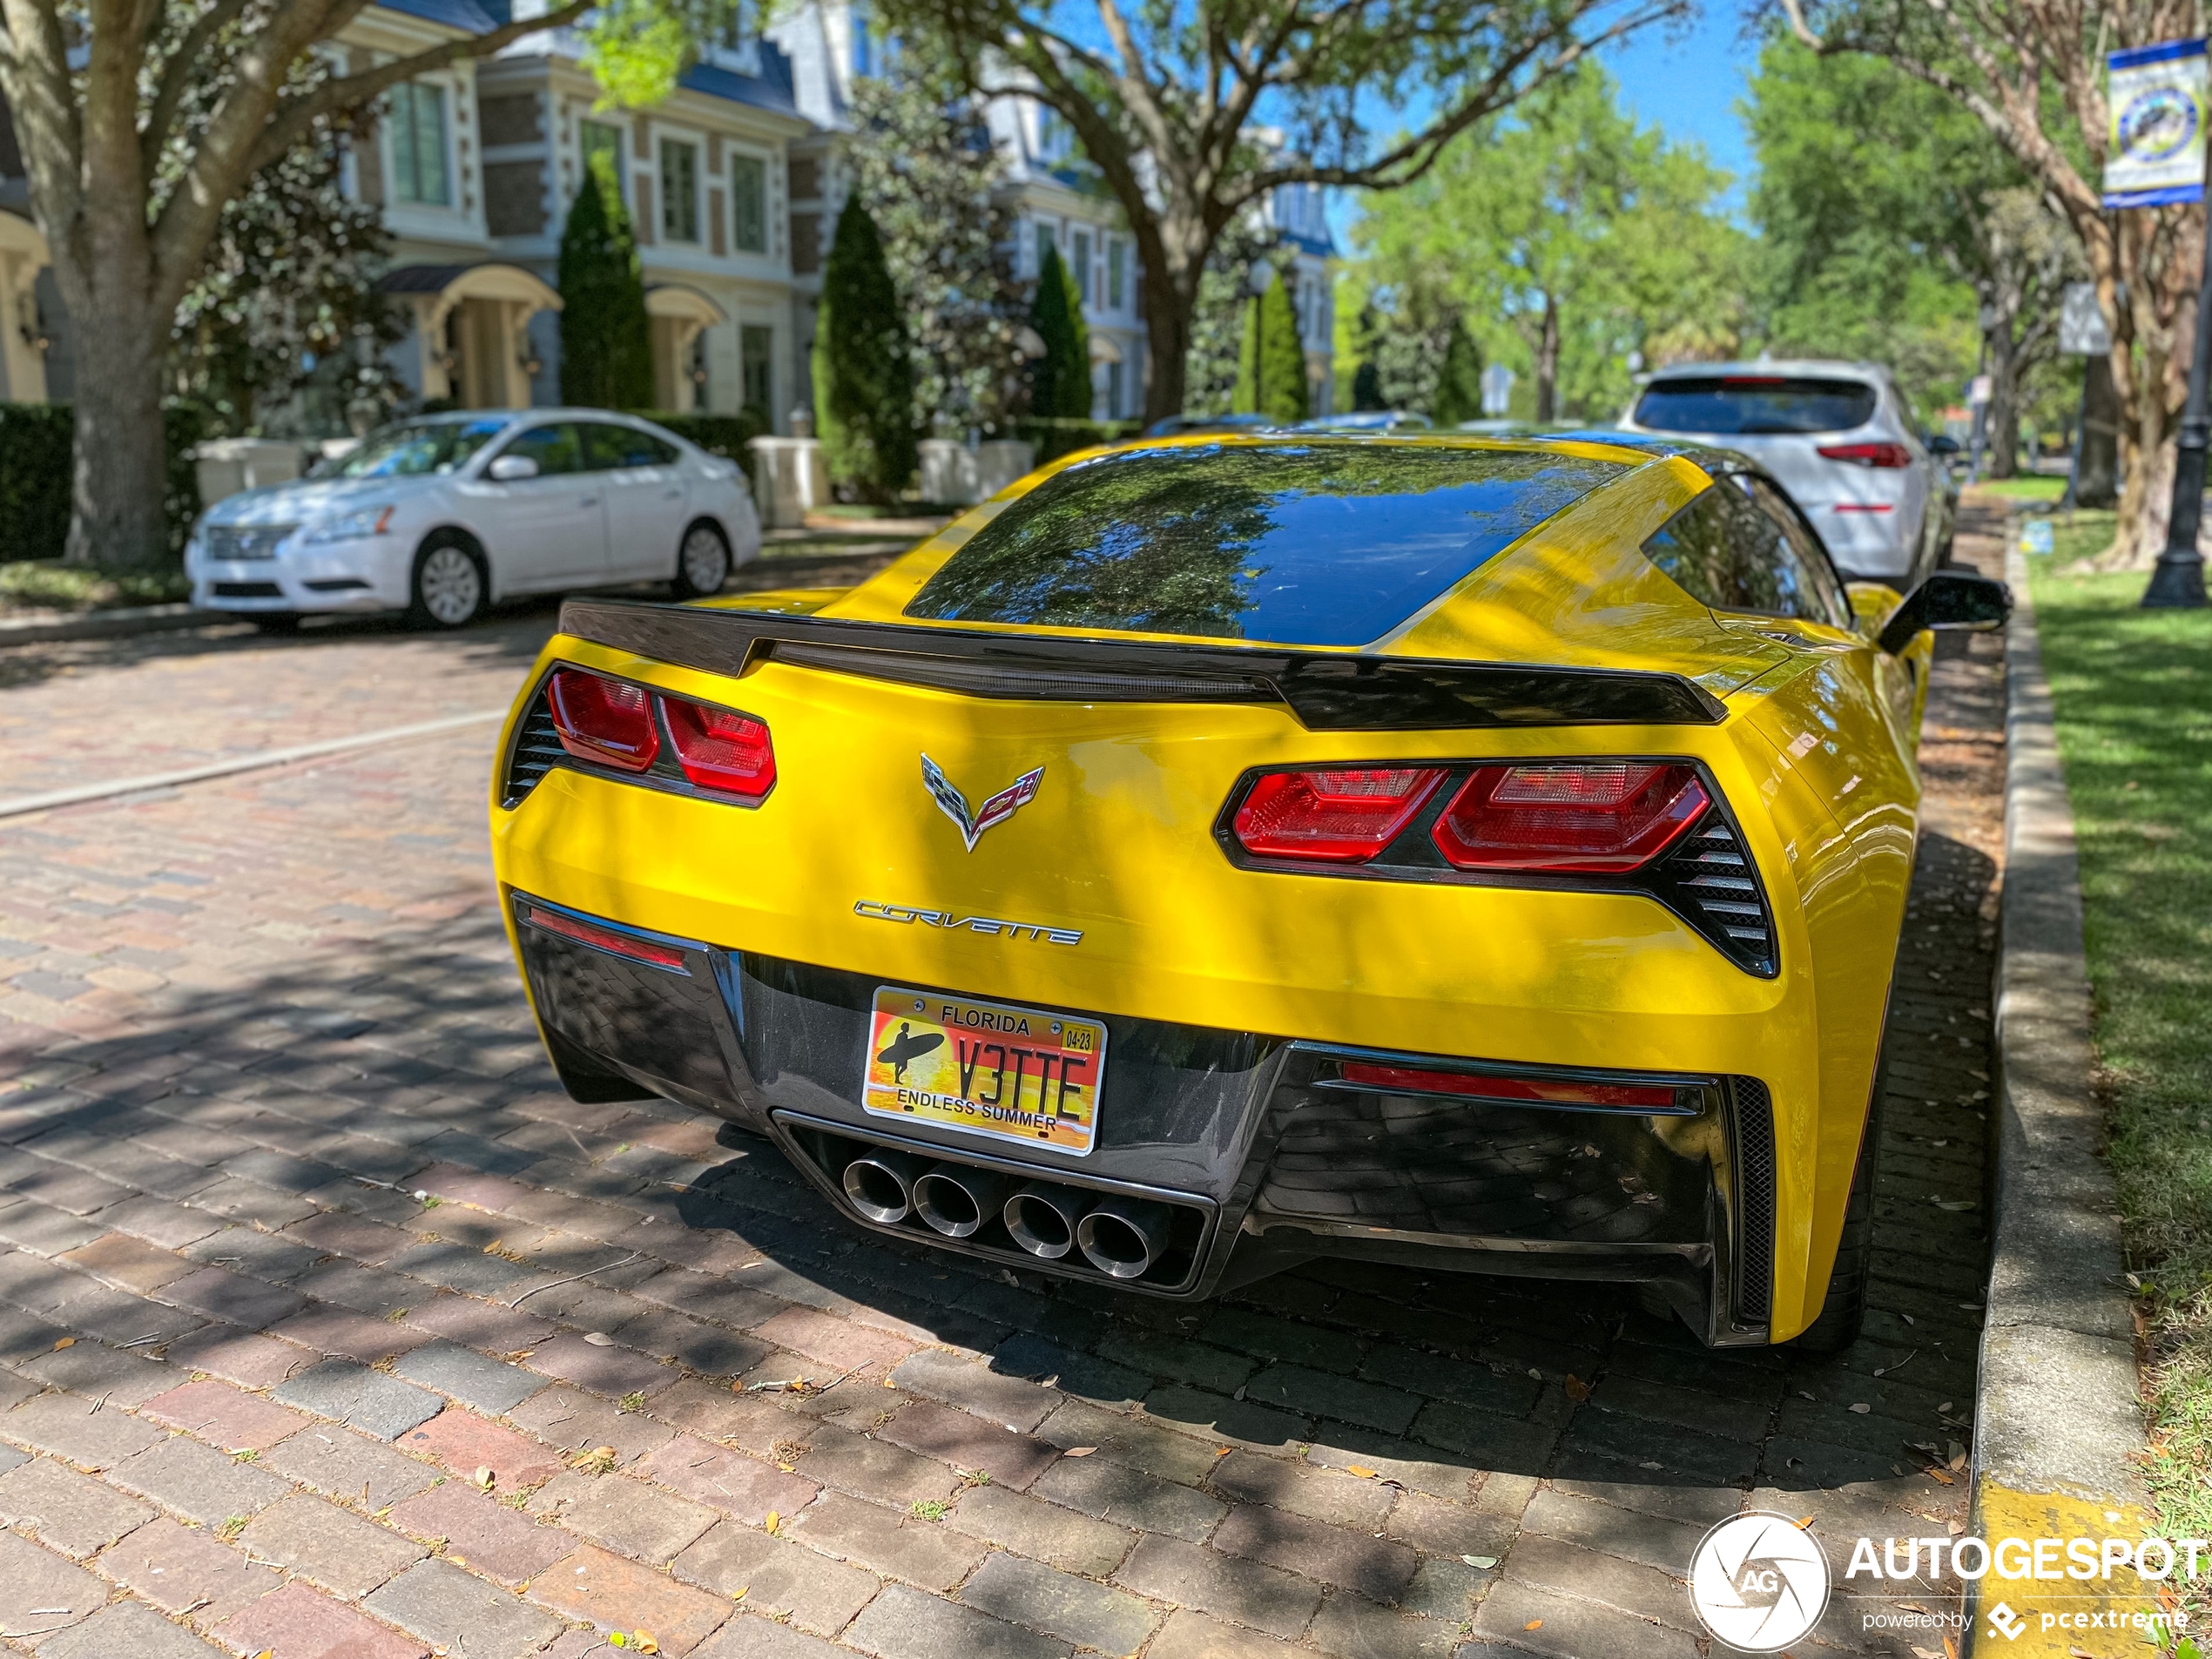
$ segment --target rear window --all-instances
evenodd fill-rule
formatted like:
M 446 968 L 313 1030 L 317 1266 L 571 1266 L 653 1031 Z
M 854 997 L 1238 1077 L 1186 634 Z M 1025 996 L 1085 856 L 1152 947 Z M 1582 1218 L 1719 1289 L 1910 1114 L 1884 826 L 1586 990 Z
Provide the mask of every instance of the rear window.
M 1729 376 L 1668 378 L 1649 385 L 1634 408 L 1633 421 L 1641 426 L 1661 431 L 1722 435 L 1814 434 L 1841 431 L 1865 425 L 1877 407 L 1877 389 L 1859 382 L 1812 378 Z
M 904 612 L 912 617 L 1248 638 L 1288 644 L 1357 645 L 1385 634 L 1534 526 L 1628 468 L 1621 463 L 1550 454 L 1382 443 L 1312 442 L 1136 450 L 1077 464 L 1050 477 L 976 532 L 921 590 Z

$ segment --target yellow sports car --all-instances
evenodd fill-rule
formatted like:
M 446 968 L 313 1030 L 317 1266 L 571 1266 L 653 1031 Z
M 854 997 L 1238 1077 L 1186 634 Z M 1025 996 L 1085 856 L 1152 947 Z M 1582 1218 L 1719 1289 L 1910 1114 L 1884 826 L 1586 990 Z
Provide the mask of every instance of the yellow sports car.
M 586 1101 L 663 1095 L 770 1136 L 854 1223 L 927 1245 L 1163 1295 L 1194 1298 L 1316 1257 L 1644 1284 L 1710 1343 L 1841 1345 L 1857 1332 L 1868 1258 L 1870 1105 L 1917 834 L 1916 738 L 1934 626 L 1997 626 L 2007 610 L 2002 585 L 1944 570 L 1910 596 L 1840 583 L 1817 537 L 1775 484 L 1739 456 L 1601 434 L 1534 440 L 1299 435 L 1177 438 L 1071 456 L 970 511 L 861 585 L 679 604 L 571 601 L 512 713 L 492 794 L 493 846 L 509 925 L 546 1044 L 567 1088 Z

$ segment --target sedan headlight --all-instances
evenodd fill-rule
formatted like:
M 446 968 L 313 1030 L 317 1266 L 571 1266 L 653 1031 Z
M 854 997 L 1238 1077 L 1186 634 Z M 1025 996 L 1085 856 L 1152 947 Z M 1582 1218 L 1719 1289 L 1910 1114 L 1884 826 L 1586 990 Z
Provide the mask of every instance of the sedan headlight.
M 311 545 L 366 538 L 387 534 L 396 509 L 392 504 L 349 512 L 311 526 L 302 536 L 303 543 Z

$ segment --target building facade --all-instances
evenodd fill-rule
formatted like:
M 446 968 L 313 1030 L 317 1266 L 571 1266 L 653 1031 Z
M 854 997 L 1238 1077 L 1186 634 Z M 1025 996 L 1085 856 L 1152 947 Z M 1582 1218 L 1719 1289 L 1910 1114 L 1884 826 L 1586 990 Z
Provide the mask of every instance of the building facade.
M 812 405 L 809 362 L 824 262 L 848 187 L 853 82 L 878 71 L 879 47 L 864 3 L 811 0 L 781 13 L 765 37 L 710 47 L 651 111 L 604 111 L 574 31 L 548 30 L 483 59 L 462 59 L 395 87 L 342 160 L 343 189 L 376 209 L 395 241 L 383 287 L 411 324 L 388 363 L 415 406 L 522 407 L 560 402 L 558 248 L 569 210 L 596 157 L 610 164 L 637 234 L 651 320 L 656 407 L 680 412 L 756 410 L 782 433 Z M 1016 228 L 1008 255 L 1020 278 L 1034 282 L 1046 248 L 1055 247 L 1074 278 L 1089 331 L 1094 419 L 1131 420 L 1143 412 L 1149 362 L 1136 246 L 1120 208 L 1055 113 L 1015 85 L 987 101 L 982 115 L 1004 165 L 1003 202 Z M 70 339 L 11 132 L 0 115 L 0 401 L 64 400 L 71 390 Z M 377 0 L 327 47 L 336 69 L 354 72 L 498 27 L 530 0 Z M 1331 245 L 1317 190 L 1279 189 L 1260 210 L 1278 234 L 1319 413 L 1332 407 Z

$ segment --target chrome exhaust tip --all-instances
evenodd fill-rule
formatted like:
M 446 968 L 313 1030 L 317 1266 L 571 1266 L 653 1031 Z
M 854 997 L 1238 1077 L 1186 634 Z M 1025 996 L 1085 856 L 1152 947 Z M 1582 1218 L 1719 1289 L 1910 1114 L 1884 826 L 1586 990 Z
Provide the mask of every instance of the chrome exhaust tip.
M 1169 1238 L 1172 1212 L 1163 1204 L 1123 1197 L 1109 1197 L 1083 1216 L 1076 1228 L 1076 1242 L 1085 1258 L 1098 1270 L 1117 1278 L 1136 1278 L 1143 1274 L 1163 1251 Z
M 974 1235 L 988 1219 L 999 1213 L 1006 1184 L 1005 1177 L 989 1171 L 942 1163 L 930 1165 L 912 1184 L 912 1200 L 915 1212 L 934 1230 L 949 1238 L 964 1238 Z
M 1047 1260 L 1066 1257 L 1074 1246 L 1078 1226 L 1089 1204 L 1089 1194 L 1032 1181 L 1017 1190 L 1007 1199 L 1002 1214 L 1003 1225 L 1017 1244 L 1030 1254 Z
M 914 1184 L 927 1167 L 920 1158 L 905 1153 L 875 1148 L 853 1159 L 842 1170 L 841 1185 L 849 1201 L 862 1216 L 882 1225 L 903 1221 L 914 1206 Z

